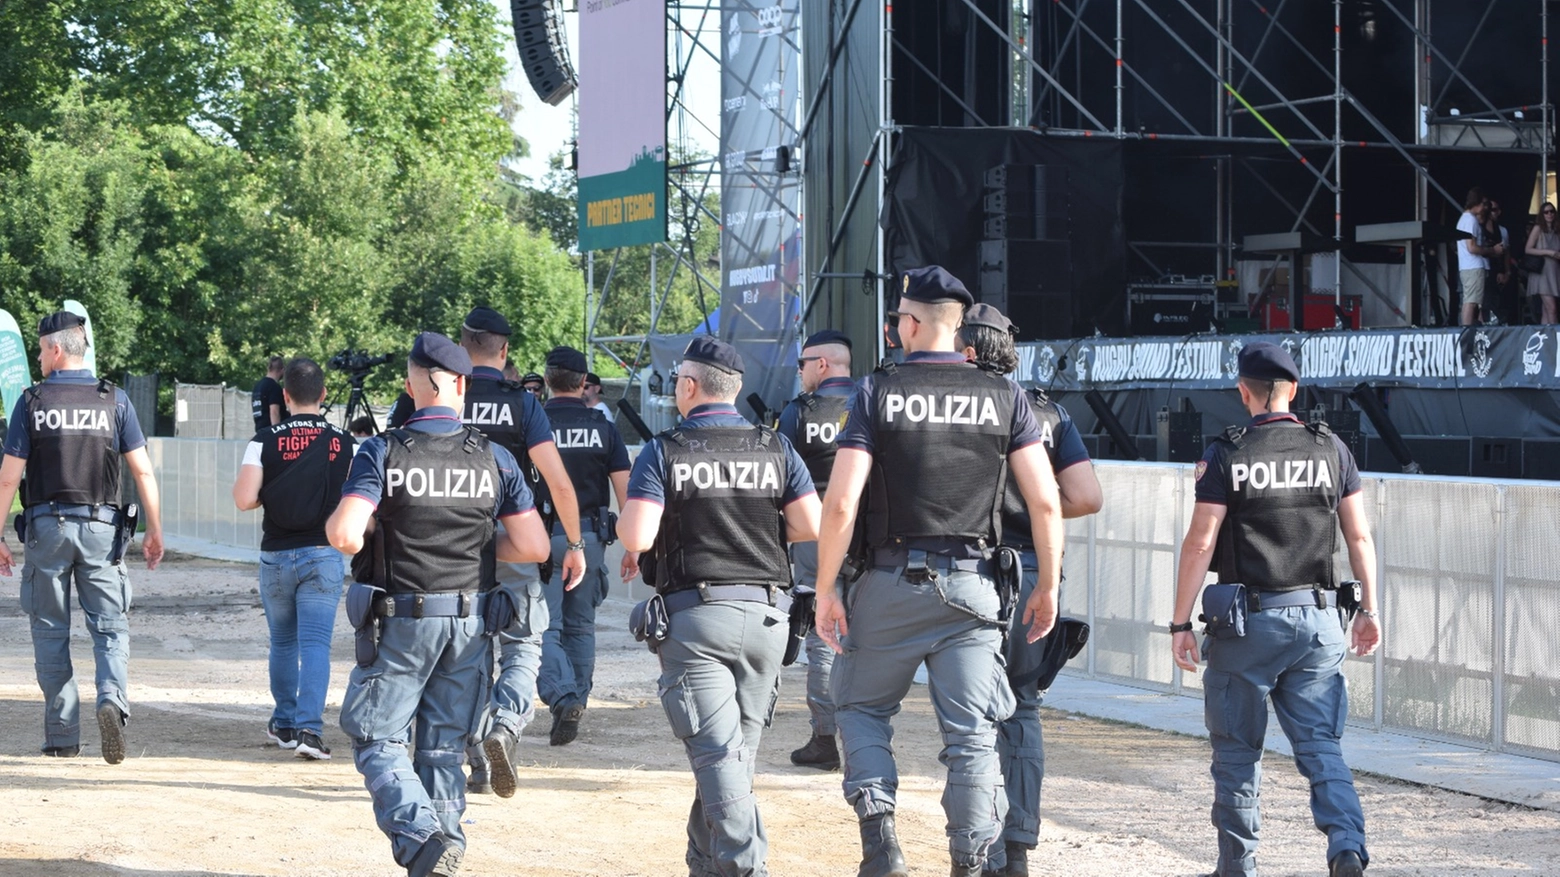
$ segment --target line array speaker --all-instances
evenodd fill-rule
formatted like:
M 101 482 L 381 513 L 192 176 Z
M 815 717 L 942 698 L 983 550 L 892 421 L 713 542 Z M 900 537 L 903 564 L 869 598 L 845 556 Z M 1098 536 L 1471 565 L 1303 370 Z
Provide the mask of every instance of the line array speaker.
M 984 237 L 989 240 L 1068 239 L 1068 223 L 1070 212 L 1068 201 L 1069 183 L 1066 169 L 1042 165 L 1006 164 L 987 169 L 984 178 L 985 191 L 983 203 L 985 214 Z
M 1070 243 L 1065 240 L 987 240 L 980 243 L 979 301 L 996 306 L 1015 323 L 1019 340 L 1051 340 L 1071 337 L 1074 314 L 1072 266 Z
M 512 0 L 511 7 L 517 48 L 521 64 L 533 89 L 544 102 L 556 106 L 569 97 L 577 88 L 577 79 L 565 43 L 560 11 L 555 0 Z

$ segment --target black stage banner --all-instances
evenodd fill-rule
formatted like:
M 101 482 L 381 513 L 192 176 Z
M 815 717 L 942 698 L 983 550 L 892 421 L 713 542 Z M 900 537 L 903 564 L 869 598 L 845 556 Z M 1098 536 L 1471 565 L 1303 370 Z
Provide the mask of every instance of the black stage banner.
M 1470 327 L 1441 329 L 1394 329 L 1233 336 L 1199 335 L 1176 339 L 1152 338 L 1096 338 L 1019 344 L 1018 380 L 1059 391 L 1154 389 L 1229 389 L 1234 383 L 1238 352 L 1247 344 L 1268 340 L 1289 350 L 1302 370 L 1302 385 L 1344 391 L 1364 382 L 1375 386 L 1450 389 L 1486 389 L 1507 388 L 1560 389 L 1560 330 L 1552 326 Z

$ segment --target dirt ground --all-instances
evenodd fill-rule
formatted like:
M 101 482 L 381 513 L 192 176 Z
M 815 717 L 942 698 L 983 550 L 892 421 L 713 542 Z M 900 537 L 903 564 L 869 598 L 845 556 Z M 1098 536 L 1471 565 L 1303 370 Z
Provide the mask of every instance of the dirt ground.
M 131 692 L 133 720 L 127 731 L 127 760 L 115 767 L 101 761 L 89 712 L 82 758 L 63 760 L 41 758 L 41 699 L 33 677 L 27 622 L 17 609 L 18 579 L 0 579 L 0 875 L 398 875 L 335 720 L 352 656 L 345 619 L 338 620 L 326 738 L 337 756 L 331 762 L 307 762 L 263 743 L 270 706 L 265 668 L 266 638 L 252 566 L 175 557 L 154 573 L 133 565 Z M 545 733 L 522 739 L 522 788 L 514 799 L 473 796 L 465 818 L 470 845 L 463 873 L 478 875 L 671 875 L 681 873 L 692 778 L 655 697 L 656 661 L 624 632 L 627 603 L 613 600 L 602 609 L 595 697 L 577 743 L 549 748 Z M 1206 741 L 1048 711 L 1046 804 L 1042 840 L 1031 860 L 1036 875 L 1204 875 L 1214 863 Z M 1372 844 L 1372 875 L 1560 875 L 1560 814 L 1496 804 L 1462 795 L 1362 775 L 1359 780 Z M 759 758 L 758 792 L 771 843 L 769 869 L 776 875 L 851 875 L 860 855 L 854 819 L 840 795 L 840 775 L 793 767 L 786 756 L 808 736 L 803 667 L 786 670 L 782 701 Z M 902 788 L 898 823 L 911 873 L 920 877 L 947 873 L 937 735 L 924 687 L 915 689 L 896 725 Z M 1269 756 L 1264 786 L 1263 875 L 1325 875 L 1323 838 L 1310 826 L 1306 789 L 1289 762 Z M 88 703 L 92 697 L 90 642 L 78 619 L 73 653 Z

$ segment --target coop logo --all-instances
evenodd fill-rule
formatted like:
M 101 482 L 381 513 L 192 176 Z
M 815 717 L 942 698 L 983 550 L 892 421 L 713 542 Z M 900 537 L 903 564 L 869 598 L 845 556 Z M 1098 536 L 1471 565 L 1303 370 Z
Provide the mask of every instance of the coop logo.
M 758 25 L 759 25 L 757 33 L 762 36 L 778 35 L 782 32 L 782 20 L 783 10 L 780 4 L 760 9 L 757 13 Z
M 1522 357 L 1524 375 L 1538 375 L 1541 371 L 1540 357 L 1547 337 L 1544 331 L 1536 331 L 1530 337 L 1526 343 Z
M 727 28 L 726 52 L 728 57 L 737 55 L 740 49 L 742 38 L 742 34 L 739 15 L 733 14 Z

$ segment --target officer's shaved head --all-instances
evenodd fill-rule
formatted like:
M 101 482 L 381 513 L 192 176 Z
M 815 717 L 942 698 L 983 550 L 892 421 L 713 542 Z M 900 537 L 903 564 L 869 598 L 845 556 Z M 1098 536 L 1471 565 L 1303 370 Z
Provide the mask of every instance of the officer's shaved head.
M 82 327 L 77 326 L 62 330 L 40 337 L 40 345 L 47 345 L 53 348 L 58 348 L 66 357 L 74 359 L 84 357 L 86 352 L 87 346 L 85 331 Z
M 802 355 L 809 357 L 813 356 L 822 357 L 829 365 L 832 371 L 848 373 L 851 365 L 851 349 L 843 344 L 835 343 L 827 343 L 805 348 Z
M 502 359 L 505 347 L 509 341 L 508 336 L 492 332 L 482 331 L 475 331 L 462 327 L 460 335 L 460 344 L 475 359 L 491 360 Z
M 680 369 L 681 374 L 693 379 L 697 386 L 696 392 L 700 397 L 713 401 L 733 403 L 741 390 L 743 376 L 739 374 L 731 374 L 707 364 L 690 360 L 684 360 Z

